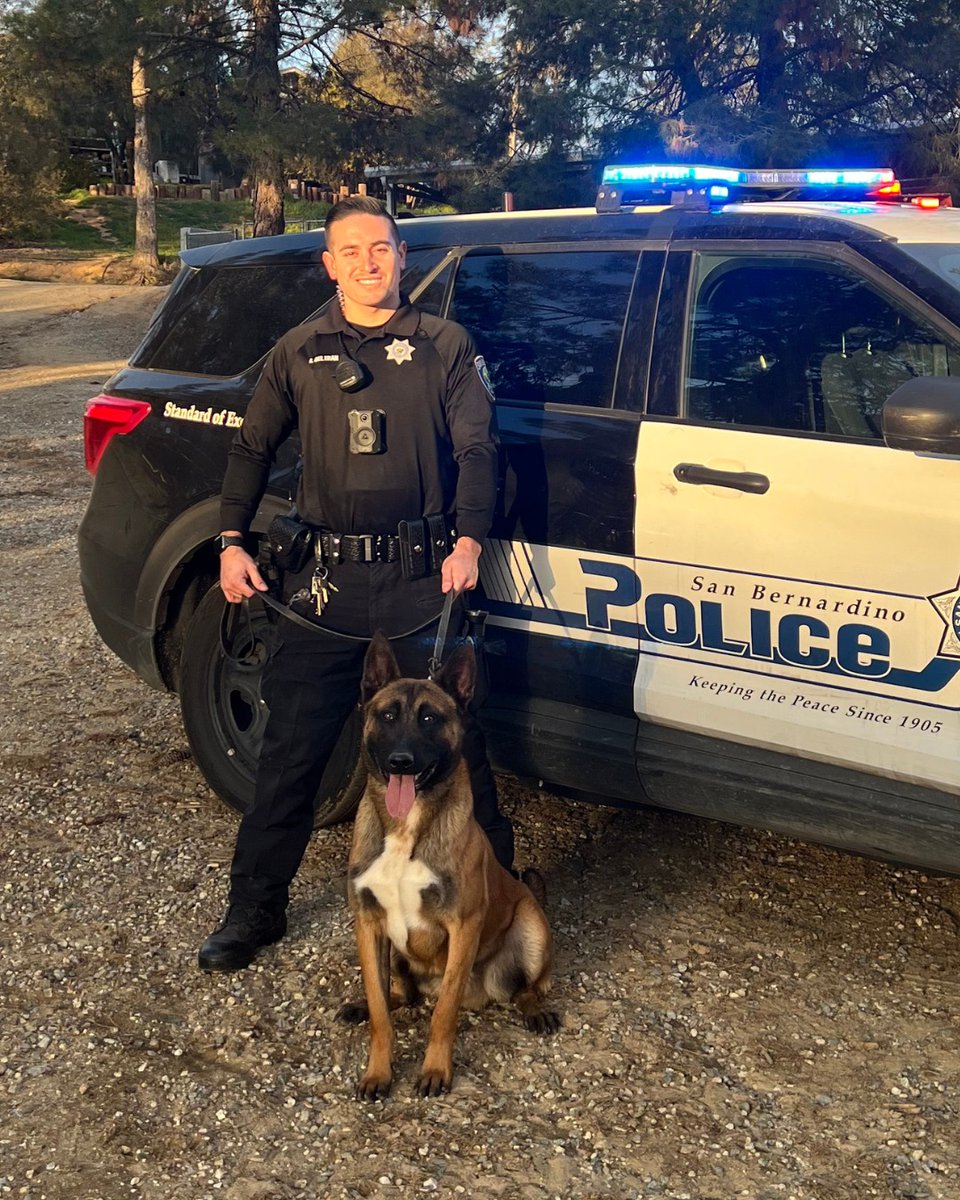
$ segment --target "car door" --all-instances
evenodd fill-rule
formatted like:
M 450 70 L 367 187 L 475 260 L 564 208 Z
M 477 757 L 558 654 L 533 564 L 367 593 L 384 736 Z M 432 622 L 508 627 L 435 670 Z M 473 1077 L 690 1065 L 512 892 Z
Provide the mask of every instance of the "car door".
M 899 384 L 918 374 L 960 374 L 958 335 L 919 301 L 850 252 L 836 247 L 723 247 L 671 252 L 651 371 L 650 415 L 639 433 L 636 478 L 636 529 L 640 651 L 634 696 L 636 713 L 645 721 L 960 792 L 960 460 L 891 450 L 883 442 L 878 418 L 884 400 Z
M 609 589 L 632 588 L 635 457 L 640 414 L 613 409 L 618 378 L 637 372 L 641 345 L 648 355 L 655 289 L 645 281 L 638 242 L 569 243 L 468 248 L 460 258 L 448 315 L 468 327 L 488 365 L 495 393 L 503 478 L 495 521 L 479 565 L 485 608 L 489 613 L 486 642 L 492 697 L 484 712 L 487 725 L 498 726 L 490 750 L 514 770 L 573 785 L 596 782 L 595 750 L 606 746 L 608 763 L 621 750 L 625 789 L 637 790 L 631 748 L 636 728 L 632 697 L 637 658 L 636 611 L 626 604 L 611 621 L 598 618 Z M 622 348 L 625 317 L 636 310 L 648 325 L 647 335 Z

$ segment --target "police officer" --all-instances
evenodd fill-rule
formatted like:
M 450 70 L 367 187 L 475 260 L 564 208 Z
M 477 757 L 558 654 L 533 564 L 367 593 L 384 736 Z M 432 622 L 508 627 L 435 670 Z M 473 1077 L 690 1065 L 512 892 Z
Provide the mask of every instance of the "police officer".
M 268 587 L 244 543 L 278 447 L 295 428 L 301 433 L 302 469 L 296 504 L 299 515 L 319 533 L 320 557 L 283 580 L 283 598 L 317 625 L 312 629 L 280 616 L 274 651 L 263 673 L 262 694 L 269 708 L 252 808 L 241 820 L 231 871 L 229 906 L 225 919 L 199 949 L 200 968 L 225 972 L 247 966 L 258 950 L 285 935 L 288 891 L 312 832 L 314 801 L 330 754 L 357 699 L 366 639 L 379 628 L 395 639 L 394 648 L 405 674 L 424 676 L 445 594 L 475 587 L 482 540 L 489 530 L 497 487 L 492 396 L 484 362 L 464 328 L 418 311 L 399 294 L 406 249 L 392 216 L 373 198 L 353 197 L 338 202 L 326 219 L 323 262 L 339 294 L 317 320 L 289 331 L 274 347 L 229 455 L 221 501 L 220 583 L 227 602 L 237 603 Z M 463 748 L 474 791 L 476 815 L 503 866 L 512 867 L 513 828 L 500 812 L 480 727 L 468 717 Z M 408 538 L 405 573 L 398 534 L 401 521 L 442 543 L 440 573 L 417 578 L 409 558 L 423 552 L 422 538 Z

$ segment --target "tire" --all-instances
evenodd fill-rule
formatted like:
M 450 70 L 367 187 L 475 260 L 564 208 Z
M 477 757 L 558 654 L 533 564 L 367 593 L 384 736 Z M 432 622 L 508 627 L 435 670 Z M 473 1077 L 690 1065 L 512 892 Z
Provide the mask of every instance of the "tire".
M 252 659 L 249 663 L 233 662 L 223 654 L 219 633 L 226 603 L 217 584 L 206 593 L 188 627 L 181 660 L 180 699 L 182 717 L 189 744 L 203 776 L 217 795 L 238 812 L 245 813 L 253 803 L 256 769 L 268 710 L 260 695 L 260 676 L 267 657 L 263 635 L 270 627 L 261 604 L 250 604 L 251 629 L 242 617 L 233 636 L 232 657 Z M 323 777 L 315 804 L 315 827 L 326 827 L 345 821 L 353 816 L 365 785 L 365 773 L 360 758 L 360 718 L 356 711 L 346 724 Z

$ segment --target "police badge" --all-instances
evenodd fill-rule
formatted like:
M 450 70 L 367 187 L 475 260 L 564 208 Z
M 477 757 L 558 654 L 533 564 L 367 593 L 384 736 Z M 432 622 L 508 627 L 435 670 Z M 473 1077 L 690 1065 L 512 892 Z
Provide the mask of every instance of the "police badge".
M 955 658 L 960 658 L 960 579 L 955 589 L 928 597 L 946 627 L 938 652 L 940 656 Z

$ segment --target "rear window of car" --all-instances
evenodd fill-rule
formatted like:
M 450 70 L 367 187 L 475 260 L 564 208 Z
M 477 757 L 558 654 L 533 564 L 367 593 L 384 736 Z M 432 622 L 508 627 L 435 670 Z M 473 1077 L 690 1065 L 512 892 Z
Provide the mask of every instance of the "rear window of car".
M 193 374 L 233 377 L 244 372 L 261 360 L 285 332 L 314 315 L 334 295 L 334 285 L 320 263 L 301 262 L 202 269 L 180 276 L 131 363 L 135 366 Z M 443 250 L 411 252 L 402 282 L 405 290 L 415 287 L 442 257 Z
M 284 333 L 316 312 L 333 294 L 334 286 L 322 268 L 315 264 L 301 263 L 287 266 L 267 265 L 200 270 L 176 294 L 172 323 L 159 319 L 152 344 L 144 344 L 133 365 L 200 375 L 236 376 L 260 360 Z

